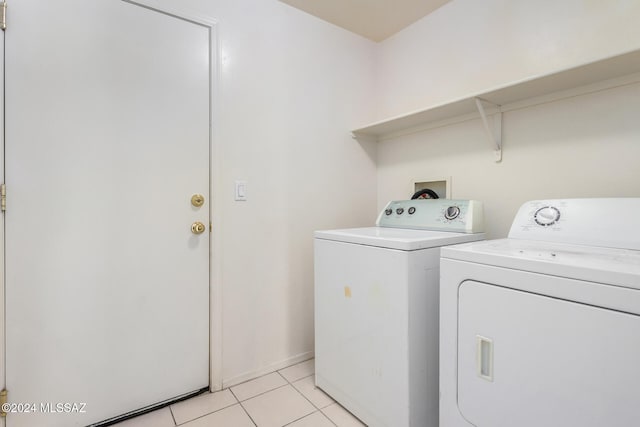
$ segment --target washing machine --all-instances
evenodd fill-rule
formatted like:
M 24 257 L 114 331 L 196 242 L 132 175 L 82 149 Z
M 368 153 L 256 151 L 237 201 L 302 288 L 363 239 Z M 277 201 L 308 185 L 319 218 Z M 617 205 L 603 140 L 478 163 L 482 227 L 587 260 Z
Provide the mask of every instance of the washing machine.
M 390 202 L 379 215 L 375 227 L 320 231 L 315 232 L 315 384 L 366 424 L 373 427 L 436 427 L 438 422 L 438 294 L 440 247 L 447 245 L 483 239 L 483 208 L 480 202 L 466 200 L 419 199 Z
M 470 243 L 442 249 L 440 307 L 440 427 L 627 427 L 640 425 L 639 385 L 640 381 L 640 198 L 618 199 L 579 199 L 531 201 L 520 207 L 506 239 Z

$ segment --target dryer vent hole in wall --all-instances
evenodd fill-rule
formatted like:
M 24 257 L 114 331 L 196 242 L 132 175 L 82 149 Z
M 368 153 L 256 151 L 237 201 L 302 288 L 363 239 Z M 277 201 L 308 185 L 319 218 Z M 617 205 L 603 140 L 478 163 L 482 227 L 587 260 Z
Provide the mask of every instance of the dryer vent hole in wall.
M 451 193 L 450 178 L 440 178 L 436 179 L 415 180 L 411 182 L 411 188 L 412 186 L 411 193 L 412 195 L 411 199 L 422 198 L 429 198 L 433 199 L 440 198 L 451 198 Z
M 411 198 L 412 200 L 419 199 L 438 199 L 439 197 L 437 193 L 432 190 L 428 188 L 425 188 L 414 193 Z

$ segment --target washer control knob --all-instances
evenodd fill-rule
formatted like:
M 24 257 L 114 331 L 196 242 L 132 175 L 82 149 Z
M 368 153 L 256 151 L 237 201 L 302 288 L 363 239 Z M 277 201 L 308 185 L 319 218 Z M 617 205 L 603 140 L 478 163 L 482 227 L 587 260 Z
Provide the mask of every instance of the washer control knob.
M 560 218 L 560 211 L 556 208 L 552 206 L 548 206 L 540 208 L 536 211 L 534 215 L 534 219 L 537 224 L 541 226 L 550 226 L 556 223 Z
M 397 208 L 396 211 L 397 214 L 400 215 L 404 212 L 404 209 L 402 208 Z
M 458 217 L 460 213 L 460 208 L 457 206 L 451 206 L 446 209 L 444 215 L 447 220 L 452 220 Z
M 389 208 L 388 207 L 385 211 L 385 213 L 387 216 L 392 214 L 393 210 Z
M 408 210 L 408 214 L 412 215 L 413 214 L 415 213 L 416 209 L 415 207 L 410 207 Z

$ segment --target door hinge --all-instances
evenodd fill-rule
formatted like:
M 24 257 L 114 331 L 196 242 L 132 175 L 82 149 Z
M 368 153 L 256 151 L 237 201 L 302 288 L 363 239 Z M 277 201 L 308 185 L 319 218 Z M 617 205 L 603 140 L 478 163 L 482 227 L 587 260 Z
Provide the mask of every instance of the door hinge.
M 6 184 L 1 184 L 0 187 L 0 203 L 1 211 L 6 211 Z
M 7 413 L 4 409 L 5 409 L 6 405 L 8 402 L 8 391 L 4 388 L 0 393 L 0 417 L 6 417 Z
M 5 30 L 6 30 L 6 15 L 7 3 L 8 2 L 4 1 L 0 3 L 0 29 Z

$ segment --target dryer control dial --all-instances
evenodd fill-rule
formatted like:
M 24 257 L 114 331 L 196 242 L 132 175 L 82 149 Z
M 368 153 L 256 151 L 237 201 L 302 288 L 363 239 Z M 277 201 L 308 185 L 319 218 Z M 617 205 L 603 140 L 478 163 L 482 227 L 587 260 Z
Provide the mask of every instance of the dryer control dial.
M 457 206 L 451 206 L 446 209 L 444 215 L 447 220 L 452 220 L 458 217 L 460 213 L 460 208 Z
M 536 211 L 534 215 L 534 219 L 537 224 L 541 226 L 550 226 L 556 223 L 560 218 L 560 211 L 555 207 L 551 206 L 547 206 L 541 208 Z

